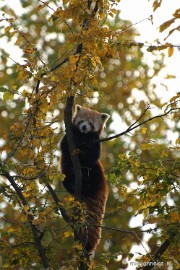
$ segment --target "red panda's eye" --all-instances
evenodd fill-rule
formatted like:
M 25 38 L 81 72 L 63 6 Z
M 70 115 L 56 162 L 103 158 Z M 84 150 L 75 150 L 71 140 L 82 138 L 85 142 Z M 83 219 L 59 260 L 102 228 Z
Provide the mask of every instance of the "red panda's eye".
M 93 127 L 94 127 L 94 125 L 92 121 L 89 121 L 90 126 Z
M 79 125 L 84 122 L 82 121 L 84 120 L 79 120 L 81 121 L 78 121 L 78 125 Z

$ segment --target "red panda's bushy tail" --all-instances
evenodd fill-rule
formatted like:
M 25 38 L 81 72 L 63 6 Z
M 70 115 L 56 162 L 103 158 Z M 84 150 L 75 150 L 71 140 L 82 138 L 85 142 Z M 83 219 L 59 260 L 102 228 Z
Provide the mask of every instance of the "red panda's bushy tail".
M 95 252 L 96 248 L 100 241 L 101 235 L 101 226 L 104 215 L 106 204 L 108 191 L 104 189 L 97 193 L 95 197 L 93 198 L 88 198 L 85 200 L 87 211 L 86 216 L 87 214 L 86 220 L 86 224 L 83 228 L 82 232 L 82 236 L 85 249 L 89 254 Z

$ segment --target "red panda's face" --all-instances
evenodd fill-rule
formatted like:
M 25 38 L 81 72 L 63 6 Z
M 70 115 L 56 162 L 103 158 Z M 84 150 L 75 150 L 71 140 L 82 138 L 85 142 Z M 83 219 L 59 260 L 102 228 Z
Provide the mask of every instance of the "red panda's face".
M 73 124 L 79 129 L 81 133 L 88 134 L 86 133 L 96 132 L 100 134 L 104 127 L 106 121 L 108 120 L 109 116 L 109 115 L 88 109 L 83 108 L 79 105 L 76 105 L 76 113 L 73 120 Z
M 80 119 L 76 118 L 74 121 L 75 126 L 82 132 L 80 133 L 84 133 L 87 134 L 85 133 L 95 132 L 99 132 L 101 129 L 101 127 L 99 123 L 95 123 L 91 120 L 93 119 L 85 119 L 87 118 Z

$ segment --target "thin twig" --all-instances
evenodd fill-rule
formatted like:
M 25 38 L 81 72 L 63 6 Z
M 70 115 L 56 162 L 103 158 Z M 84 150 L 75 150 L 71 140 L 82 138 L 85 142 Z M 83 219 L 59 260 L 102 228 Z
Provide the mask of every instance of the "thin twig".
M 6 160 L 11 158 L 15 153 L 19 147 L 21 143 L 22 142 L 25 135 L 29 127 L 32 116 L 32 114 L 31 112 L 28 118 L 26 126 L 23 132 L 22 133 L 20 138 L 15 147 L 11 153 L 7 155 L 7 159 Z
M 99 142 L 103 142 L 111 140 L 119 137 L 124 135 L 137 128 L 155 119 L 163 117 L 169 114 L 170 112 L 175 111 L 179 109 L 180 109 L 180 108 L 172 108 L 170 109 L 164 113 L 162 114 L 157 115 L 149 118 L 143 121 L 138 124 L 137 123 L 136 125 L 137 121 L 131 125 L 124 131 L 118 134 L 108 137 L 109 138 L 100 139 Z M 139 118 L 138 121 L 144 116 L 144 112 Z
M 27 43 L 28 45 L 29 43 L 30 47 L 34 48 L 35 53 L 38 58 L 43 65 L 45 66 L 45 64 L 41 58 L 38 52 L 37 51 L 36 47 L 35 49 L 34 46 L 32 44 L 27 38 L 24 33 L 23 33 L 15 26 L 14 25 L 9 19 L 5 17 L 5 14 L 4 16 L 5 20 L 11 25 L 13 29 L 17 31 L 19 34 Z
M 158 249 L 153 257 L 142 270 L 150 270 L 154 268 L 155 265 L 157 267 L 158 264 L 157 263 L 162 255 L 163 255 L 173 241 L 175 237 L 175 234 L 172 234 L 169 238 L 164 241 Z
M 121 30 L 117 30 L 116 33 L 121 34 L 125 32 L 130 28 L 145 21 L 148 20 L 150 20 L 151 16 L 150 14 L 150 16 L 137 22 L 133 24 L 131 24 L 125 27 Z
M 152 233 L 150 232 L 157 229 L 155 228 L 156 229 L 141 230 L 136 230 L 138 231 L 134 230 L 129 230 L 116 228 L 102 225 L 92 225 L 95 227 L 101 227 L 102 229 L 115 231 L 118 232 L 130 234 L 141 233 Z

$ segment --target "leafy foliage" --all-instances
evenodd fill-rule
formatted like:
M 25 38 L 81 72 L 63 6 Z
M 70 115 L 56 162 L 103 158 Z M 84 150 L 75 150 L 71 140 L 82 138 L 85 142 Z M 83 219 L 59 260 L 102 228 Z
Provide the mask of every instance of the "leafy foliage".
M 145 44 L 139 44 L 133 41 L 136 33 L 133 27 L 129 27 L 129 22 L 121 20 L 120 14 L 117 10 L 118 1 L 87 1 L 65 0 L 61 2 L 55 0 L 32 2 L 21 0 L 22 12 L 19 16 L 9 5 L 2 7 L 4 13 L 1 22 L 1 37 L 12 44 L 19 55 L 18 61 L 4 50 L 1 51 L 0 121 L 0 149 L 1 153 L 0 170 L 0 212 L 1 216 L 0 231 L 1 235 L 0 244 L 3 269 L 16 269 L 20 267 L 35 269 L 45 268 L 60 269 L 81 269 L 85 264 L 87 269 L 126 269 L 130 261 L 137 259 L 139 264 L 147 261 L 163 262 L 164 270 L 167 262 L 172 269 L 178 269 L 177 261 L 179 253 L 179 182 L 180 174 L 179 143 L 179 92 L 163 105 L 151 80 L 156 77 L 163 66 L 164 55 L 160 52 L 167 48 L 169 57 L 173 55 L 175 46 L 167 42 L 165 44 L 148 46 L 147 49 L 151 54 L 155 49 L 159 54 L 151 68 L 144 62 L 142 48 Z M 102 159 L 108 178 L 110 190 L 106 213 L 103 223 L 103 235 L 94 259 L 89 262 L 83 254 L 82 245 L 76 241 L 76 234 L 85 222 L 84 205 L 67 194 L 61 185 L 64 177 L 60 172 L 59 167 L 60 157 L 59 142 L 65 132 L 63 113 L 66 101 L 70 97 L 75 97 L 77 103 L 111 114 L 112 116 L 104 133 L 102 141 L 103 146 Z M 160 26 L 160 32 L 168 29 L 179 17 L 179 10 L 176 10 L 171 19 Z M 142 217 L 141 226 L 132 225 L 135 216 Z M 146 242 L 151 250 L 150 254 L 145 248 L 143 242 L 146 235 L 150 236 Z M 154 11 L 161 6 L 161 1 L 154 1 Z M 172 34 L 178 27 L 170 30 L 168 36 Z M 159 113 L 155 114 L 152 107 L 156 108 Z M 115 136 L 117 129 L 121 132 Z M 171 134 L 171 140 L 167 134 Z M 143 251 L 139 251 L 139 245 Z M 165 247 L 164 252 L 160 251 Z

